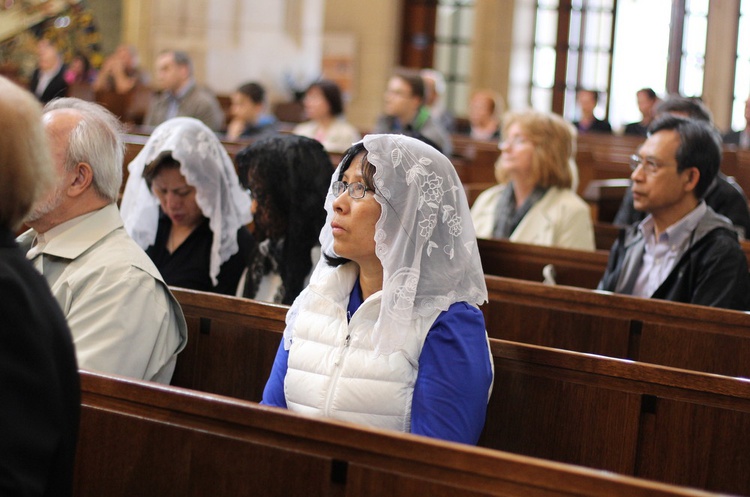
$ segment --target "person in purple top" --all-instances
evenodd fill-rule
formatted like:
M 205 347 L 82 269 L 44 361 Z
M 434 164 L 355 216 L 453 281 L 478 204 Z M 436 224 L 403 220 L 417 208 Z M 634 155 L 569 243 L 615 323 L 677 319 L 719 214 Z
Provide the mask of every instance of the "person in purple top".
M 333 177 L 326 205 L 327 219 L 321 233 L 322 256 L 307 287 L 294 302 L 287 317 L 287 327 L 263 396 L 263 404 L 285 407 L 293 411 L 465 443 L 477 443 L 484 425 L 487 402 L 492 388 L 493 368 L 483 316 L 478 306 L 487 300 L 487 292 L 466 196 L 450 160 L 429 145 L 404 135 L 368 135 L 347 152 Z

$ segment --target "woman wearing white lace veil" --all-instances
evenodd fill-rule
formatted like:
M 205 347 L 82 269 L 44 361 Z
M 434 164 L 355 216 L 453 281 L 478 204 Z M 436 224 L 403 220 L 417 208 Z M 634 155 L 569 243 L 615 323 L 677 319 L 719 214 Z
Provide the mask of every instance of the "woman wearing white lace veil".
M 332 178 L 331 193 L 326 200 L 327 220 L 320 237 L 323 254 L 307 286 L 289 311 L 283 340 L 263 396 L 263 403 L 302 412 L 467 443 L 477 443 L 483 425 L 493 374 L 483 316 L 477 307 L 488 298 L 465 193 L 452 165 L 444 155 L 419 140 L 401 135 L 369 135 L 348 151 Z
M 169 285 L 233 295 L 247 261 L 247 254 L 252 243 L 252 236 L 245 226 L 251 221 L 250 199 L 239 183 L 234 166 L 224 147 L 212 131 L 198 119 L 179 117 L 167 121 L 155 129 L 143 149 L 128 166 L 129 176 L 121 205 L 121 211 L 125 228 L 130 235 L 149 255 Z

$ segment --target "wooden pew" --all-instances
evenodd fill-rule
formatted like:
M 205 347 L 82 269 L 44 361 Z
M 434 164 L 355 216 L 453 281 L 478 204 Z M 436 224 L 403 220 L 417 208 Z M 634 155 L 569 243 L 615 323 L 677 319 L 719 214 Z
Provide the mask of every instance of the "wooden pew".
M 750 476 L 739 469 L 747 460 L 746 447 L 750 440 L 750 384 L 745 380 L 494 339 L 491 343 L 495 365 L 495 385 L 488 409 L 487 423 L 480 444 L 485 447 L 659 480 L 721 491 L 750 493 Z M 178 359 L 178 370 L 203 369 L 196 359 L 223 366 L 213 371 L 212 382 L 202 382 L 208 392 L 220 389 L 220 382 L 236 382 L 236 372 L 247 368 L 249 381 L 261 381 L 254 387 L 243 386 L 245 397 L 257 397 L 268 373 L 258 374 L 256 370 L 269 369 L 279 342 L 285 307 L 272 305 L 262 312 L 263 304 L 248 301 L 244 307 L 240 299 L 175 289 L 175 294 L 187 312 L 191 341 L 200 331 L 195 329 L 204 314 L 211 320 L 209 341 L 194 342 L 202 351 L 202 355 L 188 354 Z M 273 328 L 267 340 L 254 337 L 263 322 Z M 735 327 L 746 331 L 746 314 L 726 312 L 735 316 Z M 641 350 L 654 341 L 645 334 L 641 339 Z M 602 327 L 609 332 L 612 320 L 602 319 Z M 243 312 L 261 312 L 259 317 L 243 316 Z M 714 439 L 721 443 L 701 445 L 707 439 Z M 230 385 L 223 390 L 244 393 Z M 248 354 L 260 342 L 262 350 Z M 677 335 L 671 345 L 683 341 Z M 251 366 L 251 360 L 267 366 Z M 229 345 L 237 351 L 228 355 Z M 225 304 L 215 304 L 224 298 Z
M 600 250 L 592 252 L 541 246 L 511 242 L 506 240 L 486 239 L 478 239 L 478 246 L 484 272 L 488 274 L 532 281 L 543 281 L 543 268 L 550 263 L 554 266 L 558 284 L 594 289 L 598 284 L 605 271 L 608 258 L 608 251 Z
M 552 286 L 507 278 L 486 276 L 489 302 L 482 306 L 488 332 L 491 337 L 717 374 L 750 377 L 750 315 L 742 312 L 597 292 L 565 286 Z M 187 318 L 189 334 L 188 345 L 178 362 L 172 384 L 259 402 L 279 344 L 287 308 L 248 300 L 180 289 L 172 289 Z
M 666 482 L 722 492 L 750 495 L 750 451 L 750 382 L 744 380 L 493 339 L 491 345 L 495 367 L 495 385 L 488 409 L 487 421 L 480 445 L 492 448 Z
M 750 377 L 750 313 L 599 292 L 564 286 L 554 286 L 506 278 L 486 276 L 489 302 L 482 307 L 488 332 L 491 337 L 608 356 L 723 375 Z
M 494 165 L 500 153 L 496 142 L 492 141 L 481 141 L 472 139 L 464 135 L 452 134 L 453 149 L 453 154 L 450 158 L 463 184 L 495 184 L 496 182 Z
M 609 250 L 618 236 L 619 229 L 606 223 L 594 223 L 596 251 L 592 252 L 525 244 L 496 239 L 478 239 L 478 246 L 483 268 L 485 274 L 539 282 L 544 281 L 543 268 L 550 263 L 555 269 L 555 280 L 557 284 L 589 289 L 595 289 L 606 269 L 609 255 Z M 750 267 L 750 241 L 741 241 L 740 244 Z
M 592 211 L 592 218 L 596 222 L 612 223 L 622 203 L 623 198 L 627 189 L 631 183 L 630 179 L 621 178 L 619 179 L 594 179 L 589 182 L 581 196 L 589 205 Z
M 610 223 L 600 222 L 595 222 L 594 224 L 595 244 L 597 249 L 609 251 L 619 236 L 621 228 Z
M 420 437 L 307 417 L 245 401 L 155 384 L 81 371 L 82 411 L 75 480 L 75 497 L 174 496 L 308 496 L 411 497 L 415 495 L 474 497 L 483 496 L 614 496 L 656 497 L 714 495 L 704 492 L 495 451 Z
M 288 307 L 239 298 L 183 289 L 171 288 L 180 303 L 188 325 L 188 344 L 179 357 L 171 384 L 177 386 L 259 402 L 262 397 L 262 390 L 270 373 L 285 325 L 285 319 Z
M 747 196 L 750 192 L 750 151 L 746 150 L 738 149 L 734 146 L 725 146 L 723 152 L 721 167 L 722 172 L 728 176 L 732 176 L 744 191 Z

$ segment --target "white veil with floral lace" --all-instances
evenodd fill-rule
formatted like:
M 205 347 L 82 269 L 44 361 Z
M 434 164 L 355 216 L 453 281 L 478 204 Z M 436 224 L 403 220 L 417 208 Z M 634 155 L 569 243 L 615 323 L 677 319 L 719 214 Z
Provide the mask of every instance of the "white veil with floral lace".
M 377 354 L 389 354 L 403 347 L 411 322 L 418 316 L 433 318 L 457 301 L 478 306 L 487 301 L 487 291 L 468 203 L 463 187 L 451 162 L 433 147 L 416 139 L 401 135 L 367 135 L 362 142 L 367 152 L 367 159 L 375 168 L 376 198 L 383 208 L 376 226 L 376 253 L 383 266 L 383 290 L 380 314 L 373 333 Z M 333 215 L 333 197 L 329 195 L 326 201 L 327 221 L 320 233 L 322 253 L 334 255 L 331 222 Z M 288 349 L 296 316 L 305 303 L 306 291 L 294 303 L 287 317 L 284 346 Z M 324 281 L 334 270 L 321 258 L 311 278 L 311 284 Z M 339 180 L 341 164 L 333 174 L 332 181 Z
M 159 201 L 150 191 L 143 176 L 144 168 L 164 153 L 169 152 L 180 164 L 179 171 L 185 178 L 188 184 L 196 188 L 196 202 L 207 219 L 213 235 L 209 271 L 212 283 L 216 286 L 221 264 L 238 252 L 237 232 L 240 227 L 251 222 L 252 217 L 249 197 L 240 184 L 232 161 L 221 142 L 207 126 L 196 118 L 178 117 L 169 120 L 155 128 L 144 147 L 128 166 L 129 175 L 121 204 L 121 213 L 126 231 L 144 250 L 154 243 L 158 227 Z

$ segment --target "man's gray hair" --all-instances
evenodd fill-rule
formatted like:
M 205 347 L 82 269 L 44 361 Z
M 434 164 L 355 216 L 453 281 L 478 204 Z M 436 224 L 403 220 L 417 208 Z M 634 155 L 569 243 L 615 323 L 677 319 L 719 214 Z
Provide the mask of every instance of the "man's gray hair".
M 65 162 L 65 170 L 70 170 L 81 162 L 88 163 L 93 171 L 93 186 L 96 192 L 103 198 L 112 202 L 117 201 L 123 178 L 124 143 L 121 136 L 124 130 L 122 124 L 116 116 L 99 104 L 75 98 L 60 98 L 49 102 L 44 108 L 43 113 L 61 109 L 71 109 L 81 113 L 81 120 L 71 132 Z

